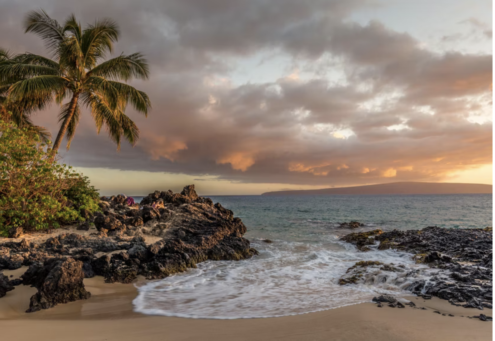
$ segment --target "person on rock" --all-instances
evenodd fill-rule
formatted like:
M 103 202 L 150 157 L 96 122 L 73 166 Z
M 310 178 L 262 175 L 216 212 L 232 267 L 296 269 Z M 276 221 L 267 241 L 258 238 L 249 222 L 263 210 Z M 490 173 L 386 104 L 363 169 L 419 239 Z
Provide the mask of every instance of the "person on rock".
M 134 199 L 132 197 L 128 197 L 127 200 L 127 205 L 129 206 L 133 206 L 135 203 Z

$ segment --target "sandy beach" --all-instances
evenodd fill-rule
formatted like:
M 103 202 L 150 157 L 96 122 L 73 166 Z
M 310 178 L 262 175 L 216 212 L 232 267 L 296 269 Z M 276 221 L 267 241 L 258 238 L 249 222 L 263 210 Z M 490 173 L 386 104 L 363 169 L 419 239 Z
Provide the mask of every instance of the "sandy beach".
M 85 286 L 92 294 L 90 299 L 59 305 L 51 309 L 28 314 L 24 312 L 29 306 L 29 298 L 37 289 L 20 285 L 0 300 L 0 328 L 4 339 L 21 341 L 37 338 L 54 340 L 99 340 L 103 341 L 120 340 L 278 340 L 412 340 L 492 340 L 492 323 L 465 317 L 480 314 L 477 310 L 452 306 L 448 302 L 435 298 L 426 301 L 421 298 L 409 297 L 419 307 L 427 307 L 426 311 L 407 307 L 403 309 L 384 307 L 378 309 L 374 303 L 366 303 L 314 313 L 276 318 L 224 320 L 191 319 L 157 316 L 147 316 L 133 312 L 132 301 L 137 294 L 137 289 L 133 284 L 106 284 L 101 277 L 85 279 Z M 19 275 L 24 269 L 3 272 L 7 275 Z M 444 316 L 434 313 L 435 310 L 456 316 Z M 491 311 L 483 311 L 491 316 Z

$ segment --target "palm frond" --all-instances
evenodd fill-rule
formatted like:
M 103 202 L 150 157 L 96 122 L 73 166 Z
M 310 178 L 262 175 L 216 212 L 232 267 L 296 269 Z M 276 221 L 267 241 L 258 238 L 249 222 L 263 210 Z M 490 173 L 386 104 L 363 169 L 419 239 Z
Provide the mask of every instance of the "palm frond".
M 84 101 L 90 104 L 91 112 L 96 124 L 98 133 L 100 133 L 102 127 L 105 126 L 110 137 L 117 145 L 117 149 L 120 150 L 122 136 L 133 145 L 136 143 L 139 137 L 139 130 L 135 123 L 119 109 L 113 111 L 107 104 L 104 99 L 96 94 L 86 94 L 84 97 Z
M 72 34 L 76 39 L 77 41 L 81 42 L 82 35 L 82 31 L 80 23 L 78 23 L 73 13 L 68 18 L 64 24 L 63 29 L 63 33 L 68 32 Z
M 63 29 L 57 21 L 52 19 L 45 11 L 41 10 L 39 11 L 34 11 L 30 12 L 26 18 L 24 25 L 26 33 L 31 32 L 39 35 L 45 42 L 47 48 L 55 54 L 58 50 L 59 45 L 65 38 L 64 34 Z
M 117 41 L 120 33 L 117 23 L 110 19 L 102 19 L 84 30 L 82 38 L 82 49 L 84 56 L 84 66 L 89 69 L 94 67 L 99 59 L 104 57 L 107 52 L 113 52 L 113 43 Z
M 107 81 L 115 90 L 119 97 L 125 100 L 125 104 L 127 104 L 127 101 L 131 102 L 135 110 L 142 113 L 147 117 L 148 110 L 151 106 L 151 102 L 147 94 L 142 91 L 140 91 L 129 85 L 124 83 L 113 81 Z
M 9 90 L 9 97 L 13 102 L 20 101 L 32 98 L 36 98 L 45 97 L 57 93 L 66 88 L 69 84 L 68 80 L 63 77 L 52 75 L 43 75 L 21 80 L 13 84 L 12 85 Z
M 51 67 L 39 65 L 22 63 L 11 60 L 9 61 L 0 62 L 0 82 L 5 83 L 10 83 L 20 79 L 30 78 L 35 76 L 46 75 L 57 75 L 59 74 L 58 70 Z
M 95 94 L 99 97 L 103 99 L 112 110 L 116 109 L 119 103 L 119 95 L 116 90 L 109 82 L 109 81 L 102 77 L 91 76 L 87 78 L 86 87 L 88 92 Z
M 118 105 L 121 110 L 124 112 L 128 102 L 131 102 L 136 111 L 143 113 L 147 117 L 148 109 L 152 107 L 150 100 L 147 94 L 127 84 L 119 82 L 106 80 L 105 78 L 101 77 L 92 76 L 88 78 L 88 87 L 93 91 L 99 92 L 100 96 L 104 97 L 112 109 L 116 109 Z
M 59 62 L 62 69 L 67 70 L 68 75 L 76 79 L 81 79 L 85 73 L 83 61 L 83 54 L 81 50 L 80 40 L 79 42 L 74 36 L 66 38 L 64 42 L 59 45 Z
M 122 129 L 123 135 L 128 142 L 132 145 L 134 146 L 139 138 L 139 130 L 137 126 L 128 116 L 123 113 L 118 117 L 120 118 L 120 122 Z
M 28 64 L 50 67 L 57 70 L 60 68 L 59 64 L 57 62 L 45 57 L 38 55 L 30 53 L 23 53 L 12 57 L 12 59 L 21 63 Z
M 135 53 L 127 56 L 123 55 L 109 60 L 100 64 L 87 73 L 89 75 L 93 75 L 115 80 L 122 80 L 126 81 L 133 78 L 146 79 L 149 77 L 149 67 L 147 62 L 143 55 L 139 53 Z
M 0 62 L 7 60 L 9 60 L 13 57 L 12 56 L 9 51 L 2 48 L 0 48 Z
M 4 104 L 6 106 L 7 110 L 11 111 L 15 115 L 27 115 L 32 113 L 36 110 L 43 110 L 48 107 L 52 100 L 54 96 L 50 93 L 33 93 L 28 97 L 24 97 L 20 99 L 14 100 L 10 97 L 6 96 Z
M 69 97 L 69 96 L 71 92 L 67 89 L 61 89 L 60 91 L 55 94 L 55 102 L 60 105 L 61 105 L 66 98 Z

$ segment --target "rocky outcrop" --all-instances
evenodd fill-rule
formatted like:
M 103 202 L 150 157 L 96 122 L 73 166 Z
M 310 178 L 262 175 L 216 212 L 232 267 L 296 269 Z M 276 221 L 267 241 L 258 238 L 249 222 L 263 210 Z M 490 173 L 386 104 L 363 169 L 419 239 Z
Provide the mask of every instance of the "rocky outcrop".
M 29 309 L 25 312 L 33 312 L 50 308 L 60 303 L 66 303 L 77 300 L 89 298 L 91 294 L 85 290 L 83 283 L 84 275 L 82 268 L 83 263 L 70 258 L 66 259 L 51 259 L 41 263 L 31 265 L 28 270 L 22 277 L 24 285 L 31 285 L 37 288 L 38 292 L 31 297 Z
M 361 227 L 365 226 L 364 225 L 364 224 L 357 221 L 352 221 L 348 222 L 340 223 L 339 227 L 342 228 L 348 228 L 353 229 Z
M 193 186 L 186 186 L 181 193 L 155 191 L 144 198 L 140 205 L 129 205 L 126 197 L 122 195 L 102 198 L 100 204 L 101 211 L 87 221 L 82 230 L 95 231 L 85 236 L 75 233 L 64 233 L 38 244 L 29 243 L 25 241 L 0 244 L 0 269 L 17 269 L 24 265 L 31 266 L 23 277 L 24 284 L 34 285 L 39 291 L 31 300 L 30 311 L 49 308 L 56 304 L 87 297 L 85 293 L 75 281 L 57 296 L 52 289 L 59 286 L 63 287 L 67 279 L 65 274 L 75 273 L 77 278 L 103 276 L 106 282 L 130 283 L 140 275 L 150 279 L 164 278 L 172 274 L 196 267 L 198 263 L 208 260 L 240 260 L 252 257 L 258 252 L 250 246 L 250 242 L 242 236 L 246 233 L 246 227 L 239 218 L 235 218 L 233 212 L 210 200 L 197 195 Z M 149 244 L 149 238 L 153 237 L 155 242 Z
M 414 230 L 402 231 L 396 230 L 385 232 L 380 230 L 358 233 L 352 233 L 342 237 L 344 241 L 355 244 L 359 250 L 364 251 L 377 246 L 378 250 L 394 249 L 411 253 L 414 260 L 418 263 L 422 263 L 439 270 L 435 276 L 429 280 L 415 280 L 406 289 L 425 298 L 433 296 L 448 300 L 451 304 L 468 308 L 476 308 L 481 310 L 492 307 L 492 234 L 490 229 L 448 229 L 436 227 L 428 227 L 421 230 Z M 364 271 L 354 268 L 348 269 L 348 274 L 341 279 L 342 284 L 355 283 L 363 277 Z M 410 273 L 408 279 L 414 278 L 414 273 Z
M 375 297 L 371 300 L 374 302 L 389 303 L 393 303 L 397 302 L 397 299 L 394 297 L 390 295 L 381 295 L 377 297 Z
M 340 278 L 338 283 L 341 285 L 352 284 L 371 284 L 390 283 L 396 285 L 402 283 L 410 277 L 414 278 L 415 274 L 414 272 L 406 273 L 405 267 L 402 265 L 396 265 L 393 263 L 389 264 L 385 264 L 379 261 L 361 261 L 356 263 L 351 267 L 347 269 L 346 273 Z
M 376 237 L 383 233 L 383 231 L 379 229 L 370 231 L 357 233 L 352 233 L 344 236 L 340 239 L 342 240 L 355 245 L 359 250 L 364 252 L 370 250 L 369 245 L 374 245 Z
M 142 243 L 134 243 L 130 250 L 110 256 L 103 256 L 93 262 L 92 266 L 97 274 L 103 274 L 108 282 L 130 282 L 138 276 L 142 275 L 149 279 L 162 278 L 189 268 L 195 267 L 197 263 L 207 260 L 239 260 L 251 257 L 258 252 L 250 247 L 249 241 L 243 238 L 246 228 L 239 218 L 234 218 L 232 212 L 218 205 L 212 205 L 202 202 L 189 203 L 170 209 L 149 221 L 143 227 L 149 234 L 167 237 L 148 246 Z M 152 225 L 151 221 L 159 221 Z
M 21 227 L 14 227 L 10 229 L 9 229 L 8 233 L 8 237 L 11 238 L 19 238 L 23 233 L 23 228 Z

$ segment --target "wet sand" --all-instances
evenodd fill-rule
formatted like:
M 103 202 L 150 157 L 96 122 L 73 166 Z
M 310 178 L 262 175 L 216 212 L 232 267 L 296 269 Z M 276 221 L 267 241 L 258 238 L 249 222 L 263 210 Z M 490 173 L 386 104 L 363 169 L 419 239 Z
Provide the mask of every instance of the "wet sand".
M 54 308 L 30 314 L 24 313 L 29 305 L 29 297 L 37 291 L 33 288 L 20 285 L 0 300 L 0 327 L 2 339 L 20 341 L 27 340 L 74 341 L 85 340 L 118 341 L 179 340 L 315 340 L 388 340 L 392 341 L 449 340 L 492 340 L 492 323 L 466 317 L 484 313 L 492 317 L 492 310 L 481 311 L 456 307 L 443 300 L 435 299 L 425 301 L 421 298 L 409 297 L 419 307 L 427 307 L 426 311 L 407 307 L 403 309 L 386 307 L 378 308 L 374 303 L 365 303 L 321 312 L 276 318 L 225 320 L 191 319 L 144 315 L 133 312 L 132 300 L 137 296 L 137 290 L 134 285 L 116 284 L 106 284 L 100 276 L 92 279 L 85 279 L 86 289 L 92 293 L 91 299 L 59 305 Z M 20 275 L 24 269 L 13 271 L 4 271 L 6 275 Z M 435 310 L 456 316 L 452 317 L 432 313 Z

